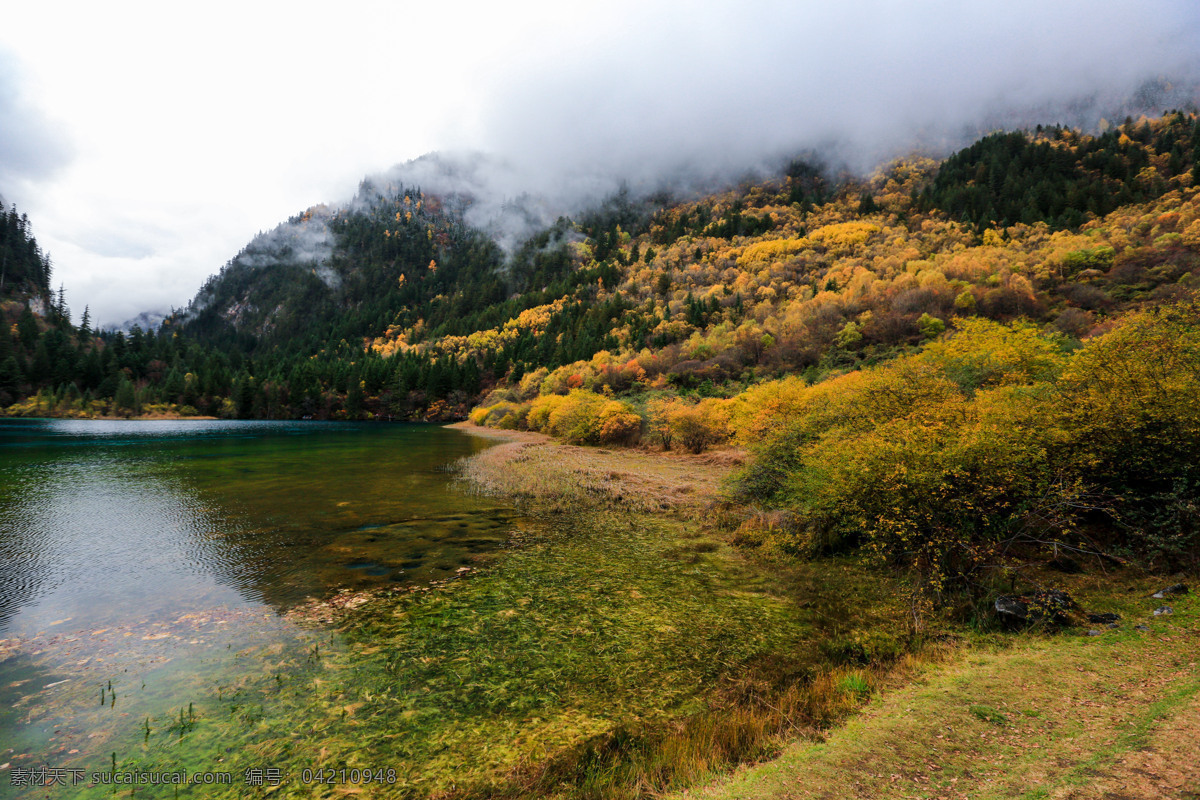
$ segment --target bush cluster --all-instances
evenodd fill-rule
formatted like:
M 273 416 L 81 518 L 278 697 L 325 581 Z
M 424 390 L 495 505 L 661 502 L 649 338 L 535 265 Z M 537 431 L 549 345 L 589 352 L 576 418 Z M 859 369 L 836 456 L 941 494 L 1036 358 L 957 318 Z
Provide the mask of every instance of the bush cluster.
M 1073 350 L 1066 338 L 1020 323 L 1004 325 L 979 319 L 960 321 L 956 331 L 916 354 L 810 386 L 794 379 L 759 385 L 735 400 L 732 417 L 739 437 L 757 456 L 737 476 L 738 489 L 744 499 L 790 509 L 796 514 L 787 537 L 790 548 L 810 553 L 863 547 L 887 562 L 917 567 L 931 593 L 940 594 L 952 584 L 974 586 L 1021 549 L 1051 547 L 1142 556 L 1163 567 L 1194 566 L 1200 559 L 1200 404 L 1200 306 L 1182 303 L 1129 315 L 1107 333 Z
M 587 444 L 632 445 L 638 442 L 642 434 L 643 418 L 628 403 L 578 388 L 565 395 L 548 394 L 538 397 L 528 402 L 501 400 L 481 405 L 472 411 L 469 418 L 475 424 L 505 429 L 518 429 L 544 432 L 571 444 Z

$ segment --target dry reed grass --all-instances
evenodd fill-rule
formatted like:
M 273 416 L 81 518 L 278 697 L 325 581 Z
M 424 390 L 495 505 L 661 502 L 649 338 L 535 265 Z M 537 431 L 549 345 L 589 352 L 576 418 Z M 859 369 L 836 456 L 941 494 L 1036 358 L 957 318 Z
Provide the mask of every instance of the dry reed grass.
M 945 644 L 932 644 L 902 655 L 892 662 L 860 666 L 841 666 L 812 670 L 807 678 L 783 681 L 777 664 L 730 681 L 713 699 L 705 711 L 686 718 L 654 726 L 622 727 L 538 763 L 524 764 L 502 784 L 446 794 L 447 799 L 495 797 L 520 798 L 551 797 L 620 800 L 653 797 L 705 783 L 735 767 L 774 759 L 788 744 L 801 740 L 822 742 L 827 732 L 866 704 L 873 694 L 911 682 L 919 673 L 955 652 Z

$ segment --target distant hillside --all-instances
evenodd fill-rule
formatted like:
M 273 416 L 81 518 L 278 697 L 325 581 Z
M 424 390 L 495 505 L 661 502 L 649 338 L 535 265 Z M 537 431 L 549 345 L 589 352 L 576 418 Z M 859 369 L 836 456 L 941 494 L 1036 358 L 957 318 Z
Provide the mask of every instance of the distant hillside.
M 0 409 L 32 392 L 42 383 L 72 381 L 77 374 L 75 359 L 57 359 L 60 348 L 69 348 L 75 332 L 61 288 L 57 295 L 50 290 L 51 261 L 38 244 L 27 216 L 0 202 Z
M 457 284 L 461 272 L 495 277 L 503 260 L 501 250 L 484 235 L 466 225 L 459 214 L 446 210 L 440 198 L 426 198 L 419 188 L 396 185 L 378 186 L 365 182 L 350 208 L 335 211 L 322 206 L 307 210 L 268 233 L 259 235 L 204 286 L 183 315 L 179 329 L 204 341 L 248 353 L 272 350 L 313 353 L 330 341 L 353 340 L 379 333 L 396 320 L 398 311 L 411 307 L 419 308 Z M 501 298 L 492 291 L 475 299 L 479 305 Z
M 144 331 L 149 331 L 157 328 L 172 315 L 158 311 L 145 311 L 130 319 L 126 320 L 120 324 L 113 327 L 113 330 L 120 331 L 126 334 L 131 333 L 135 327 L 139 328 Z
M 830 176 L 812 164 L 795 161 L 781 175 L 681 203 L 619 194 L 598 207 L 545 225 L 545 207 L 529 196 L 481 211 L 487 169 L 433 158 L 363 185 L 346 207 L 314 207 L 259 236 L 207 283 L 185 312 L 171 319 L 124 365 L 123 379 L 104 372 L 73 384 L 96 400 L 127 380 L 145 399 L 227 416 L 452 418 L 464 415 L 481 393 L 495 388 L 526 396 L 583 386 L 616 394 L 665 391 L 725 397 L 767 377 L 798 373 L 811 380 L 895 357 L 935 337 L 959 316 L 1006 322 L 1023 317 L 1079 340 L 1102 330 L 1127 309 L 1166 302 L 1192 292 L 1200 228 L 1195 223 L 1198 127 L 1195 115 L 1131 120 L 1096 137 L 1061 128 L 990 135 L 942 162 L 902 159 L 863 179 Z M 42 376 L 17 393 L 66 387 Z M 424 177 L 442 193 L 399 178 Z M 535 232 L 515 245 L 512 237 L 521 230 Z
M 1200 128 L 1195 117 L 1176 112 L 1155 120 L 1128 121 L 1097 136 L 1086 136 L 1062 127 L 1038 128 L 1034 136 L 1019 132 L 993 134 L 950 157 L 940 166 L 935 180 L 922 193 L 922 207 L 942 209 L 955 218 L 974 223 L 978 227 L 1005 227 L 1018 222 L 1029 224 L 1041 221 L 1058 228 L 1076 228 L 1090 217 L 1103 216 L 1122 206 L 1156 199 L 1185 174 L 1190 174 L 1192 186 L 1198 183 L 1197 157 L 1200 152 Z
M 588 384 L 594 372 L 608 375 L 601 382 L 620 392 L 635 382 L 693 388 L 789 372 L 824 373 L 883 358 L 935 336 L 953 316 L 980 316 L 1003 322 L 1024 316 L 1081 338 L 1124 309 L 1190 292 L 1198 228 L 1191 227 L 1197 157 L 1196 117 L 1174 114 L 1161 119 L 1133 121 L 1098 138 L 1059 129 L 991 136 L 939 164 L 925 160 L 896 162 L 866 181 L 835 184 L 807 165 L 795 163 L 783 177 L 661 210 L 647 221 L 562 228 L 586 239 L 538 249 L 539 258 L 554 253 L 563 275 L 601 275 L 486 328 L 484 316 L 462 317 L 455 331 L 395 325 L 373 344 L 381 352 L 415 352 L 476 358 L 511 383 L 535 368 L 566 369 Z M 620 309 L 618 326 L 594 333 L 579 310 Z M 982 203 L 1022 218 L 993 224 L 970 210 Z M 1063 212 L 1063 197 L 1079 204 Z

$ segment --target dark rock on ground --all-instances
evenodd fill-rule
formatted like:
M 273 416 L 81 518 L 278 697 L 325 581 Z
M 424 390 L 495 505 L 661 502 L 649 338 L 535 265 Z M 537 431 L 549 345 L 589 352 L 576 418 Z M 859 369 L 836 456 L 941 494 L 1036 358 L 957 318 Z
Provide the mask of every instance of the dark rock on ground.
M 1028 606 L 1021 599 L 1004 595 L 997 597 L 994 604 L 994 608 L 997 614 L 1003 619 L 1007 621 L 1024 622 L 1028 621 L 1029 611 Z
M 1060 625 L 1070 623 L 1070 612 L 1078 609 L 1078 606 L 1066 592 L 1059 590 L 1052 590 L 1045 592 L 1039 592 L 1028 596 L 1014 597 L 1003 595 L 996 597 L 994 608 L 997 614 L 1007 625 L 1018 625 L 1046 621 Z
M 1148 625 L 1142 624 L 1134 626 L 1135 630 L 1144 631 L 1149 631 L 1150 629 Z
M 1173 608 L 1169 606 L 1163 606 L 1158 608 L 1153 611 L 1153 615 L 1156 616 L 1168 615 L 1173 614 Z
M 1048 619 L 1057 624 L 1067 624 L 1070 620 L 1070 612 L 1079 610 L 1079 606 L 1065 591 L 1057 590 L 1046 591 L 1034 594 L 1029 602 L 1031 616 L 1042 619 Z
M 1094 623 L 1101 624 L 1115 623 L 1121 619 L 1119 614 L 1111 612 L 1102 612 L 1098 613 L 1088 613 L 1087 620 Z
M 1158 599 L 1162 599 L 1169 595 L 1186 594 L 1188 593 L 1188 588 L 1185 584 L 1179 583 L 1162 589 L 1152 595 L 1153 598 Z

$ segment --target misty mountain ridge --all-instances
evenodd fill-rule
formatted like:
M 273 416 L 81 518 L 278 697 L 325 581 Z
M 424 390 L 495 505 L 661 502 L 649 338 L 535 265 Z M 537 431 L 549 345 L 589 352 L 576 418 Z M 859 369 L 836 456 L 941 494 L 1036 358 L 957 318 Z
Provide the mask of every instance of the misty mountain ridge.
M 640 192 L 598 180 L 564 188 L 557 196 L 506 193 L 521 172 L 512 163 L 478 154 L 430 154 L 364 179 L 352 199 L 335 207 L 315 206 L 257 237 L 213 278 L 175 322 L 187 332 L 248 351 L 271 347 L 319 349 L 326 340 L 374 339 L 395 330 L 411 330 L 406 338 L 471 334 L 475 324 L 498 324 L 490 317 L 554 301 L 589 274 L 576 248 L 583 245 L 598 270 L 618 269 L 632 257 L 618 245 L 663 224 L 660 245 L 680 236 L 757 237 L 772 228 L 772 213 L 751 208 L 726 209 L 721 219 L 660 217 L 659 211 L 691 202 L 707 216 L 719 191 L 697 189 L 713 177 L 681 179 L 675 191 Z M 1092 136 L 1065 128 L 985 137 L 945 161 L 942 170 L 922 185 L 921 208 L 942 210 L 975 226 L 1041 221 L 1070 229 L 1119 205 L 1154 198 L 1170 187 L 1166 180 L 1145 178 L 1144 169 L 1154 164 L 1164 178 L 1190 168 L 1193 155 L 1181 122 L 1158 130 L 1130 122 L 1119 132 L 1104 120 Z M 790 203 L 815 208 L 844 192 L 872 195 L 888 180 L 888 167 L 866 180 L 812 156 L 765 175 L 757 170 L 726 181 L 724 191 L 777 194 Z
M 554 222 L 566 206 L 547 197 L 524 192 L 512 197 L 505 193 L 517 180 L 511 166 L 502 160 L 479 152 L 451 154 L 431 153 L 393 167 L 384 172 L 365 177 L 350 200 L 333 206 L 322 204 L 305 210 L 266 232 L 260 232 L 203 287 L 180 316 L 182 322 L 192 319 L 218 299 L 217 287 L 223 277 L 266 268 L 305 267 L 333 291 L 341 285 L 340 273 L 329 265 L 337 239 L 329 226 L 332 218 L 371 214 L 408 193 L 427 194 L 436 197 L 443 214 L 486 233 L 505 253 L 510 253 L 522 242 Z M 228 311 L 230 317 L 238 316 L 239 308 Z
M 331 213 L 369 211 L 406 186 L 438 196 L 449 211 L 459 214 L 463 222 L 486 233 L 510 256 L 521 243 L 563 216 L 577 217 L 623 191 L 638 199 L 656 198 L 662 202 L 691 199 L 741 183 L 762 181 L 781 174 L 788 163 L 799 158 L 819 166 L 827 173 L 862 178 L 889 161 L 917 153 L 937 160 L 996 130 L 1031 129 L 1041 125 L 1059 125 L 1089 133 L 1102 133 L 1127 118 L 1159 114 L 1164 109 L 1196 110 L 1200 100 L 1200 79 L 1159 77 L 1144 81 L 1132 94 L 1094 90 L 1064 102 L 1046 102 L 1022 105 L 998 100 L 985 108 L 977 124 L 955 128 L 934 125 L 920 131 L 907 144 L 871 147 L 843 141 L 825 140 L 796 146 L 791 152 L 770 154 L 740 166 L 688 163 L 663 166 L 648 176 L 621 175 L 586 169 L 551 175 L 510 159 L 478 151 L 432 152 L 364 178 L 349 201 L 315 206 L 256 237 L 228 265 L 260 268 L 277 264 L 325 263 L 334 246 L 327 223 Z M 331 285 L 338 278 L 325 269 L 318 274 Z
M 887 360 L 925 343 L 961 318 L 977 317 L 1003 324 L 1022 318 L 1082 340 L 1101 332 L 1114 316 L 1192 293 L 1200 243 L 1200 121 L 1191 113 L 1126 121 L 1095 136 L 1062 127 L 987 135 L 940 162 L 923 156 L 896 160 L 865 179 L 797 159 L 773 175 L 686 199 L 623 188 L 571 217 L 560 216 L 506 253 L 494 233 L 469 222 L 492 164 L 428 157 L 406 174 L 444 182 L 445 195 L 401 182 L 396 173 L 364 180 L 352 200 L 336 207 L 316 206 L 259 236 L 207 283 L 197 301 L 148 337 L 140 326 L 108 347 L 75 340 L 61 311 L 49 329 L 11 308 L 20 329 L 6 386 L 10 397 L 27 397 L 45 387 L 77 406 L 91 408 L 117 393 L 219 416 L 460 419 L 485 389 L 525 396 L 528 375 L 543 394 L 604 385 L 615 394 L 650 390 L 728 394 L 772 376 L 801 374 L 809 381 Z M 506 204 L 511 219 L 536 227 L 546 209 L 517 200 Z
M 396 325 L 411 327 L 438 296 L 460 296 L 456 308 L 463 316 L 478 311 L 465 305 L 459 282 L 443 280 L 447 267 L 491 274 L 473 276 L 467 283 L 489 286 L 471 302 L 492 304 L 547 287 L 527 283 L 539 247 L 557 248 L 600 230 L 634 232 L 662 208 L 743 187 L 783 180 L 800 185 L 790 173 L 796 164 L 825 188 L 821 193 L 801 191 L 792 198 L 820 202 L 840 187 L 871 182 L 864 176 L 881 168 L 863 160 L 867 152 L 883 152 L 844 141 L 767 157 L 736 169 L 725 163 L 682 164 L 631 180 L 591 168 L 565 173 L 479 152 L 433 152 L 364 178 L 348 200 L 314 206 L 257 236 L 203 286 L 187 307 L 169 322 L 185 330 L 251 350 L 267 342 L 273 347 L 299 335 L 312 336 L 311 347 L 324 335 L 371 338 Z M 1028 128 L 1046 119 L 1059 119 L 1091 136 L 1113 129 L 1114 122 L 1168 102 L 1194 109 L 1200 96 L 1200 82 L 1154 79 L 1127 96 L 1093 91 L 1055 108 L 997 102 L 996 111 L 972 129 L 931 128 L 917 135 L 921 157 L 942 157 L 996 129 Z M 471 256 L 462 264 L 448 244 L 469 241 Z M 349 325 L 336 322 L 349 312 L 360 321 Z M 439 268 L 443 270 L 433 282 L 423 280 Z
M 135 327 L 147 332 L 155 330 L 166 320 L 172 317 L 174 311 L 165 312 L 161 310 L 143 311 L 136 316 L 124 321 L 118 325 L 104 326 L 104 330 L 128 334 L 132 332 Z

